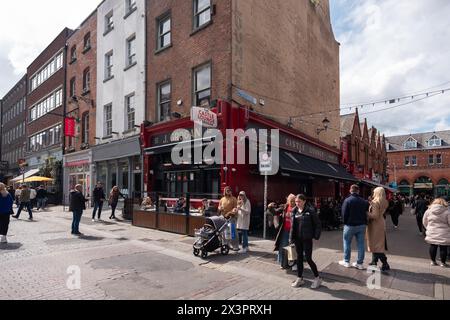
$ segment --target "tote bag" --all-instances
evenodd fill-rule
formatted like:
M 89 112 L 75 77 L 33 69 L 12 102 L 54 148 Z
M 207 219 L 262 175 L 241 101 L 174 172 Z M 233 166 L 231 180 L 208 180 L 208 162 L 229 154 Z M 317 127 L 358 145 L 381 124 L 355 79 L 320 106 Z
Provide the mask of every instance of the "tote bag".
M 288 246 L 283 249 L 287 251 L 288 260 L 291 261 L 296 261 L 297 259 L 297 254 L 295 246 Z

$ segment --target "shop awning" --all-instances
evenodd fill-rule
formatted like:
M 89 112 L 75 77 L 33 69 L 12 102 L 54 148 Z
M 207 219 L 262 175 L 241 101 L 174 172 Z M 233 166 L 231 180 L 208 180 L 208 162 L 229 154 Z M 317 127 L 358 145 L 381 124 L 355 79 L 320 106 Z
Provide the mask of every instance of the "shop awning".
M 364 179 L 362 179 L 361 182 L 370 186 L 375 187 L 381 187 L 393 193 L 395 193 L 399 191 L 397 190 L 392 188 L 386 185 L 381 184 L 370 180 Z
M 145 155 L 154 155 L 158 154 L 171 153 L 174 147 L 178 145 L 181 147 L 189 146 L 193 146 L 193 143 L 197 143 L 200 142 L 202 146 L 206 146 L 212 142 L 207 140 L 209 139 L 207 138 L 204 138 L 200 139 L 196 139 L 187 141 L 177 142 L 172 143 L 159 146 L 152 147 L 144 149 Z
M 20 175 L 15 178 L 11 180 L 11 182 L 18 183 L 22 183 L 23 179 L 26 179 L 33 176 L 37 175 L 39 173 L 39 169 L 34 169 L 27 172 L 23 175 Z
M 358 180 L 348 172 L 345 168 L 341 166 L 336 164 L 332 164 L 321 160 L 315 159 L 305 156 L 301 154 L 288 152 L 284 151 L 280 151 L 280 170 L 283 171 L 293 172 L 328 178 L 331 179 L 344 180 L 346 181 L 357 182 Z

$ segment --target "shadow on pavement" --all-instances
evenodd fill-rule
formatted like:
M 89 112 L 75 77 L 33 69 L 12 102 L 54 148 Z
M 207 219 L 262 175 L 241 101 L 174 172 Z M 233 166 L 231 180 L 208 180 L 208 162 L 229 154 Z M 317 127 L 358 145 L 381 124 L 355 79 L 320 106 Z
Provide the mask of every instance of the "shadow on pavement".
M 102 237 L 90 236 L 84 235 L 82 235 L 78 237 L 80 240 L 93 241 L 100 241 L 106 238 Z
M 20 249 L 23 245 L 22 243 L 7 243 L 5 244 L 0 244 L 0 251 L 11 251 Z

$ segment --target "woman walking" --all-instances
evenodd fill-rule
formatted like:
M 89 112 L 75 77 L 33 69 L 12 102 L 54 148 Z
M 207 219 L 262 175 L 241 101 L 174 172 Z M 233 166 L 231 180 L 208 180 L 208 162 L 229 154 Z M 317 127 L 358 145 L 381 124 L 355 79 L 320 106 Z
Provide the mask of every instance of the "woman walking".
M 112 209 L 112 213 L 109 219 L 116 219 L 115 215 L 115 211 L 117 207 L 119 199 L 119 196 L 125 199 L 125 196 L 120 192 L 118 187 L 116 186 L 114 186 L 111 191 L 109 197 L 109 205 L 110 205 Z
M 425 213 L 423 219 L 423 224 L 426 229 L 426 236 L 425 240 L 430 246 L 430 250 L 431 266 L 437 266 L 436 258 L 438 247 L 440 250 L 440 254 L 441 262 L 440 266 L 444 267 L 448 267 L 446 262 L 447 258 L 447 252 L 450 245 L 450 213 L 447 202 L 444 199 L 440 198 L 435 200 Z
M 373 200 L 371 201 L 368 216 L 368 226 L 367 231 L 368 247 L 368 251 L 372 253 L 372 262 L 368 265 L 377 266 L 379 260 L 381 260 L 382 264 L 381 272 L 389 271 L 390 269 L 385 252 L 387 251 L 386 228 L 386 224 L 384 216 L 389 204 L 387 200 L 384 188 L 378 186 L 373 193 Z
M 12 197 L 8 192 L 5 185 L 2 183 L 0 183 L 0 243 L 5 244 L 7 243 L 7 235 L 10 221 L 10 217 L 13 213 L 13 203 L 14 201 Z
M 316 289 L 320 287 L 322 281 L 321 279 L 316 265 L 312 259 L 313 245 L 313 239 L 319 240 L 321 232 L 321 225 L 320 220 L 314 208 L 306 204 L 306 197 L 303 195 L 298 195 L 295 200 L 296 206 L 292 213 L 292 224 L 289 239 L 290 245 L 294 244 L 297 252 L 297 264 L 298 268 L 297 272 L 298 278 L 293 282 L 291 286 L 296 288 L 301 286 L 304 284 L 303 275 L 304 267 L 303 262 L 304 258 L 303 254 L 305 254 L 306 259 L 313 273 L 315 278 L 311 287 L 312 289 Z
M 288 246 L 289 242 L 289 235 L 292 223 L 291 216 L 292 211 L 295 207 L 295 194 L 291 194 L 287 197 L 287 201 L 282 211 L 280 211 L 281 215 L 279 217 L 279 228 L 277 236 L 275 242 L 275 247 L 274 251 L 278 251 L 278 261 L 281 269 L 284 269 L 288 266 L 284 265 L 286 252 L 285 252 L 284 248 Z
M 241 191 L 238 196 L 237 215 L 237 230 L 240 238 L 242 236 L 242 250 L 238 253 L 247 253 L 249 245 L 248 238 L 248 233 L 250 225 L 251 209 L 251 204 L 244 191 Z

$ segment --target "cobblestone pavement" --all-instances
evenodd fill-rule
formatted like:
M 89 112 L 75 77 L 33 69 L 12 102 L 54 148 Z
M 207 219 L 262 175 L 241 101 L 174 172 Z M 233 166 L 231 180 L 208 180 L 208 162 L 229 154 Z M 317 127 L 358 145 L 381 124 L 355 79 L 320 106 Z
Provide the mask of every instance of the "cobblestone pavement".
M 296 299 L 300 300 L 339 299 L 367 300 L 374 299 L 450 299 L 450 270 L 438 267 L 431 268 L 426 257 L 427 247 L 415 230 L 413 215 L 403 215 L 401 228 L 395 232 L 389 224 L 388 235 L 391 251 L 389 258 L 393 271 L 389 276 L 381 276 L 381 288 L 370 290 L 365 281 L 373 275 L 364 271 L 341 269 L 335 265 L 342 257 L 341 231 L 324 232 L 321 241 L 317 243 L 313 256 L 324 279 L 323 286 L 317 290 L 308 289 L 313 276 L 307 267 L 304 275 L 308 285 L 303 288 L 294 289 L 289 286 L 296 276 L 293 272 L 280 270 L 275 260 L 272 241 L 252 239 L 249 254 L 211 255 L 205 261 L 192 255 L 193 239 L 185 236 L 133 227 L 128 222 L 120 221 L 91 222 L 87 211 L 79 229 L 86 235 L 80 238 L 70 235 L 71 214 L 63 211 L 63 207 L 55 207 L 46 212 L 36 212 L 34 223 L 22 219 L 12 221 L 10 227 L 9 244 L 0 246 L 0 261 L 3 270 L 0 274 L 0 299 L 124 299 L 149 299 L 262 300 Z M 72 288 L 74 277 L 80 271 L 80 288 Z

